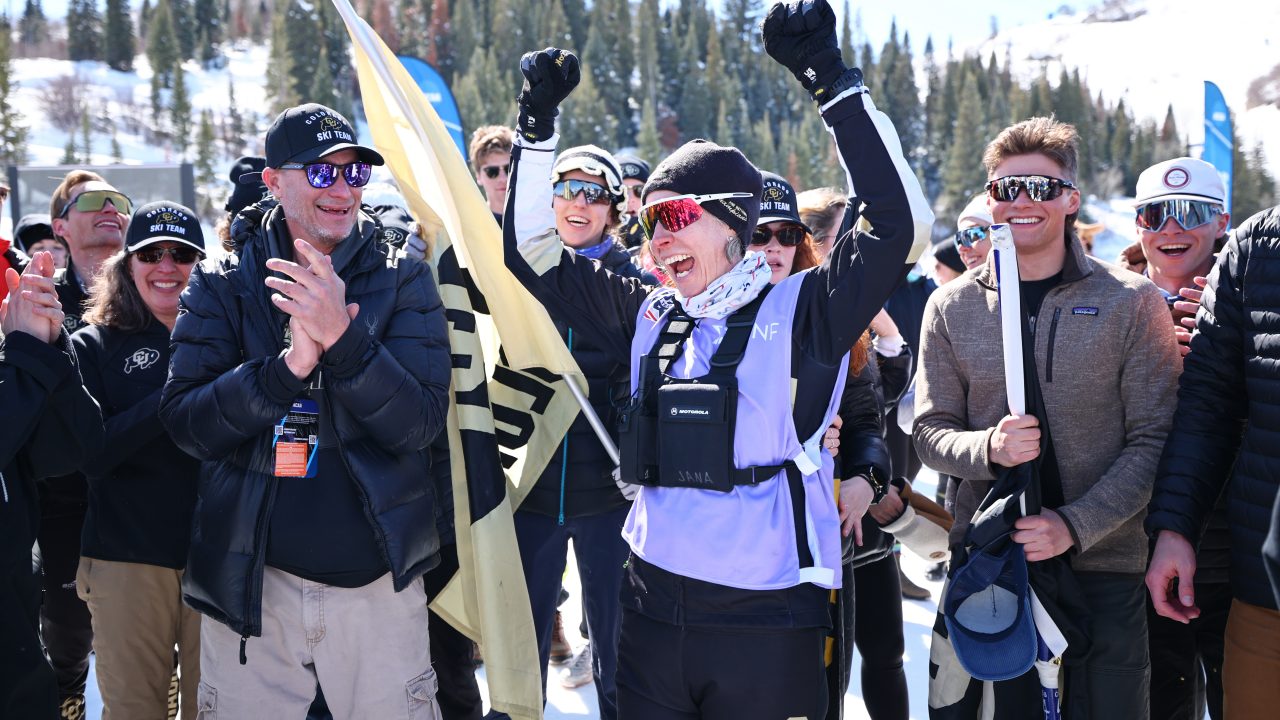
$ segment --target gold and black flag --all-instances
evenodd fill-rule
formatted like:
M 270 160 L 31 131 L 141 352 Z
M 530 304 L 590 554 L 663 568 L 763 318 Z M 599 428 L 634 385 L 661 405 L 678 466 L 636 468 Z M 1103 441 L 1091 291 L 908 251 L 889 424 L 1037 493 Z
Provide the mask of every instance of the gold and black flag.
M 583 377 L 543 308 L 504 267 L 501 232 L 446 128 L 398 60 L 346 0 L 334 0 L 351 36 L 365 112 L 375 147 L 382 153 L 414 217 L 425 227 L 438 228 L 432 263 L 449 326 L 453 369 L 448 430 L 453 482 L 459 572 L 432 602 L 432 610 L 482 645 L 491 705 L 517 719 L 542 717 L 542 683 L 535 637 L 511 514 L 547 464 L 580 409 L 561 374 L 570 374 L 585 392 Z

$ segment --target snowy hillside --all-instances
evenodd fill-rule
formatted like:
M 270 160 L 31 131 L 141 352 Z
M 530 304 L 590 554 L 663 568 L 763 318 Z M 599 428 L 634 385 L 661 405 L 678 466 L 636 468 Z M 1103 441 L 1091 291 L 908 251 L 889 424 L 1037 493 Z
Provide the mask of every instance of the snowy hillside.
M 1139 119 L 1162 120 L 1169 105 L 1173 106 L 1179 129 L 1195 145 L 1203 140 L 1203 80 L 1217 82 L 1237 119 L 1237 132 L 1248 149 L 1261 139 L 1266 149 L 1271 174 L 1280 178 L 1280 106 L 1269 104 L 1246 110 L 1247 91 L 1255 79 L 1268 76 L 1280 63 L 1280 6 L 1248 0 L 1111 0 L 1105 7 L 1060 14 L 1046 21 L 1003 30 L 995 37 L 967 49 L 985 58 L 994 52 L 1002 59 L 1007 53 L 1028 79 L 1039 75 L 1043 66 L 1055 84 L 1063 65 L 1079 68 L 1091 91 L 1113 101 L 1122 98 Z
M 127 132 L 134 122 L 150 123 L 150 80 L 152 75 L 145 54 L 135 58 L 135 73 L 113 71 L 101 62 L 75 62 L 47 59 L 15 59 L 13 65 L 18 88 L 14 105 L 23 108 L 24 119 L 32 131 L 28 146 L 30 165 L 54 165 L 61 159 L 68 135 L 51 124 L 45 117 L 45 94 L 50 82 L 76 75 L 85 81 L 86 103 L 91 118 L 110 118 L 117 130 L 116 136 L 126 163 L 173 162 L 179 159 L 167 155 L 164 149 L 147 143 L 141 133 Z M 198 122 L 200 111 L 207 108 L 218 114 L 226 113 L 230 85 L 234 82 L 236 105 L 246 117 L 252 115 L 260 127 L 265 127 L 263 116 L 266 106 L 264 76 L 268 53 L 264 45 L 228 49 L 226 67 L 207 71 L 192 61 L 185 64 L 187 86 L 193 108 L 193 121 Z M 110 136 L 99 121 L 92 137 L 93 162 L 105 164 L 112 162 Z M 220 157 L 215 164 L 220 176 L 233 158 Z M 254 133 L 248 144 L 250 150 L 261 143 L 260 133 Z M 75 141 L 78 148 L 83 144 L 77 129 Z

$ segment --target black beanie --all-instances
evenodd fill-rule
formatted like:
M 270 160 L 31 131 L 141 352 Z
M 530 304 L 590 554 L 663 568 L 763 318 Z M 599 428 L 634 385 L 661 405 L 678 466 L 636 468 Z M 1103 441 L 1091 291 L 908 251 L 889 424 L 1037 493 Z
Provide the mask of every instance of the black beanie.
M 698 139 L 684 144 L 659 164 L 643 188 L 643 195 L 646 201 L 650 193 L 659 190 L 667 190 L 681 194 L 701 195 L 736 192 L 749 193 L 750 198 L 732 198 L 703 202 L 702 208 L 731 227 L 741 240 L 745 249 L 758 222 L 763 184 L 761 173 L 738 148 L 721 146 L 709 141 Z
M 964 273 L 967 269 L 953 240 L 950 238 L 937 242 L 934 246 L 934 258 L 947 267 L 958 273 Z
M 268 191 L 261 179 L 261 173 L 265 166 L 265 158 L 260 156 L 245 156 L 238 159 L 231 168 L 229 175 L 233 188 L 231 195 L 223 208 L 233 217 L 246 207 L 256 203 L 264 197 Z M 243 175 L 251 176 L 242 180 Z

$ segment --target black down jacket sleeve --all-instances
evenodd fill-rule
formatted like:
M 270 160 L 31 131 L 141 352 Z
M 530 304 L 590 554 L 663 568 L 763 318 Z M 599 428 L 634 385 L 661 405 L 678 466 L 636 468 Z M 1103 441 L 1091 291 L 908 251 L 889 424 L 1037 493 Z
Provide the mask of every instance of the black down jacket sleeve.
M 1250 223 L 1239 227 L 1211 270 L 1197 320 L 1196 332 L 1180 378 L 1175 421 L 1163 448 L 1145 524 L 1149 535 L 1172 529 L 1197 546 L 1206 521 L 1225 485 L 1239 449 L 1248 408 L 1245 372 L 1245 319 L 1242 307 L 1242 278 L 1248 262 Z
M 286 367 L 282 354 L 245 359 L 235 323 L 239 320 L 226 277 L 202 264 L 193 271 L 181 301 L 181 310 L 172 334 L 170 370 L 160 403 L 160 416 L 175 443 L 189 454 L 203 461 L 219 460 L 250 439 L 261 435 L 284 415 L 297 393 L 304 387 Z
M 392 454 L 407 454 L 427 447 L 445 426 L 451 365 L 443 304 L 427 266 L 415 260 L 402 259 L 398 267 L 395 305 L 380 340 L 374 342 L 359 316 L 322 358 L 330 393 L 355 419 L 370 440 Z

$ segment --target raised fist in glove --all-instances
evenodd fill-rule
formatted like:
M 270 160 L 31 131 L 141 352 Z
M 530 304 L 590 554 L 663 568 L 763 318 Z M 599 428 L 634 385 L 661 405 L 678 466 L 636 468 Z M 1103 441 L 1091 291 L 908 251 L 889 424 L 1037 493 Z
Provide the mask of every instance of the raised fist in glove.
M 846 68 L 837 42 L 835 14 L 826 0 L 792 0 L 773 5 L 764 19 L 761 29 L 763 42 L 767 53 L 778 62 L 789 69 L 818 103 L 823 103 L 847 89 L 861 84 L 862 76 L 859 70 Z
M 578 57 L 571 52 L 555 48 L 547 48 L 543 50 L 526 53 L 521 59 L 520 69 L 524 77 L 524 84 L 517 99 L 519 104 L 518 129 L 522 136 L 531 141 L 541 141 L 549 139 L 554 133 L 554 119 L 558 114 L 558 107 L 579 83 L 581 75 Z

